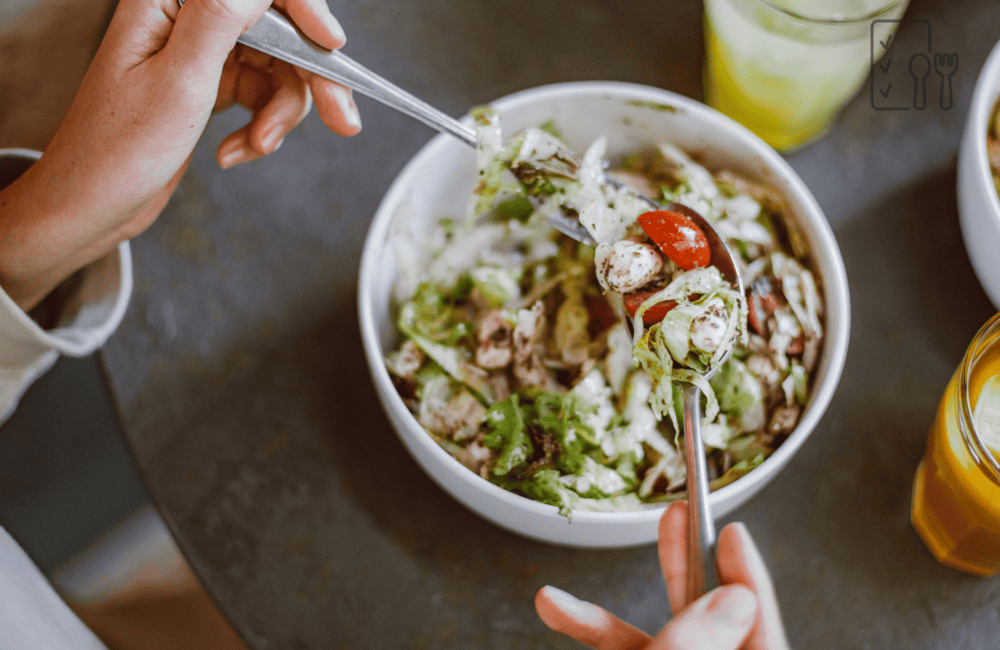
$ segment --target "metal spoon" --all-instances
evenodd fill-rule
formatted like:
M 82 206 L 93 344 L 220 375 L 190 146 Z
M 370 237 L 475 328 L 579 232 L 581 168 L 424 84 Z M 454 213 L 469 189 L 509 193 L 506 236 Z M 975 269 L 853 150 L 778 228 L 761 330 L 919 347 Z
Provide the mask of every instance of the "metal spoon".
M 685 382 L 682 386 L 683 397 L 685 452 L 688 491 L 688 544 L 687 603 L 692 602 L 719 585 L 716 567 L 716 533 L 708 502 L 709 491 L 705 450 L 701 432 L 700 390 L 692 384 Z M 699 226 L 708 240 L 711 255 L 709 263 L 720 271 L 723 278 L 742 294 L 743 284 L 735 260 L 722 238 L 710 223 L 695 211 L 679 203 L 671 202 L 657 209 L 677 212 L 687 216 Z M 632 324 L 625 310 L 620 296 L 613 294 L 614 299 L 631 338 Z M 735 346 L 731 346 L 720 360 L 718 366 L 709 369 L 704 375 L 705 379 L 710 379 L 731 355 Z
M 453 118 L 381 77 L 337 50 L 329 50 L 313 42 L 283 15 L 271 8 L 252 26 L 238 38 L 238 42 L 348 87 L 414 118 L 443 133 L 451 135 L 473 148 L 477 146 L 477 134 L 475 129 Z M 577 219 L 560 211 L 555 211 L 546 216 L 552 226 L 573 239 L 592 246 L 597 244 Z M 606 182 L 613 187 L 620 187 L 612 179 L 605 177 Z M 182 7 L 185 0 L 177 0 Z
M 685 453 L 688 479 L 688 549 L 687 602 L 692 602 L 719 585 L 716 565 L 716 532 L 708 501 L 709 490 L 705 450 L 701 432 L 700 390 L 695 386 L 684 382 L 683 387 Z M 703 231 L 708 241 L 711 253 L 710 264 L 718 269 L 724 278 L 742 295 L 744 290 L 737 265 L 725 242 L 711 224 L 695 211 L 678 203 L 670 203 L 664 209 L 679 212 L 692 219 Z M 704 374 L 705 380 L 710 379 L 732 354 L 735 344 L 720 359 L 718 365 L 711 368 Z

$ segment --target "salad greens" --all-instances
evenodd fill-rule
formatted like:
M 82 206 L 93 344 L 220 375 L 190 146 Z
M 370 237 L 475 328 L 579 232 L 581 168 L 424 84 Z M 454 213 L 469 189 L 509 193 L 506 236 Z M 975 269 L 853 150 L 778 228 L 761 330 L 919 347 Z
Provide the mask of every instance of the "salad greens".
M 629 154 L 612 174 L 645 194 L 691 206 L 711 222 L 738 255 L 748 296 L 735 292 L 712 266 L 685 269 L 650 246 L 637 220 L 648 210 L 632 193 L 600 183 L 606 142 L 599 138 L 579 161 L 567 156 L 556 123 L 521 132 L 504 144 L 495 112 L 484 108 L 473 112 L 481 136 L 477 156 L 477 181 L 465 215 L 451 215 L 431 236 L 417 237 L 410 230 L 406 206 L 396 216 L 390 236 L 400 268 L 395 293 L 401 345 L 385 361 L 400 394 L 421 425 L 457 460 L 493 484 L 556 507 L 569 518 L 573 510 L 615 511 L 642 508 L 683 497 L 686 477 L 682 440 L 680 380 L 696 384 L 704 395 L 703 428 L 713 489 L 735 481 L 761 463 L 794 428 L 807 401 L 822 340 L 823 305 L 801 234 L 780 197 L 769 189 L 728 172 L 711 173 L 669 143 Z M 551 209 L 574 212 L 599 244 L 590 248 L 553 230 L 545 218 Z M 624 292 L 633 299 L 631 339 L 603 295 L 638 274 L 641 288 Z M 701 374 L 717 364 L 730 345 L 736 351 L 709 382 Z M 651 262 L 639 273 L 622 250 Z

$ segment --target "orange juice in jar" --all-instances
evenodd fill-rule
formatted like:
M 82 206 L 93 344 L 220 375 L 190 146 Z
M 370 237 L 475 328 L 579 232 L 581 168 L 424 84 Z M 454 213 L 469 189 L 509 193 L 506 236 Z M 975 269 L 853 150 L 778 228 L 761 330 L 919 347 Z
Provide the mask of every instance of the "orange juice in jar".
M 1000 572 L 1000 314 L 996 314 L 977 334 L 946 389 L 930 431 L 925 455 L 916 472 L 912 501 L 911 520 L 916 530 L 932 553 L 942 564 L 978 576 L 990 576 Z

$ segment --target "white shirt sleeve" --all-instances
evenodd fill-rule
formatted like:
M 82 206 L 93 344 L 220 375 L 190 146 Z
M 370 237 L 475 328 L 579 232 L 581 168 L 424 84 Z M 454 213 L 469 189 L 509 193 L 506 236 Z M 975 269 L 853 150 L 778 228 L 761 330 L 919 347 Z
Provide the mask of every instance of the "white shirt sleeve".
M 36 323 L 0 288 L 0 425 L 8 419 L 27 387 L 54 364 L 59 354 L 80 357 L 90 355 L 105 342 L 122 320 L 132 289 L 132 269 L 129 242 L 123 242 L 111 253 L 81 270 L 76 289 L 62 306 L 55 328 L 45 331 Z
M 36 566 L 4 529 L 0 526 L 0 645 L 6 650 L 108 650 L 57 594 Z
M 80 271 L 75 289 L 62 305 L 54 329 L 45 331 L 36 323 L 0 288 L 0 424 L 7 419 L 30 384 L 52 366 L 60 353 L 72 356 L 86 356 L 102 345 L 121 322 L 133 286 L 129 243 L 125 242 L 108 255 Z M 60 650 L 106 650 L 105 646 L 80 620 L 59 597 L 44 576 L 12 538 L 0 527 L 0 644 L 4 649 L 21 650 L 47 649 Z

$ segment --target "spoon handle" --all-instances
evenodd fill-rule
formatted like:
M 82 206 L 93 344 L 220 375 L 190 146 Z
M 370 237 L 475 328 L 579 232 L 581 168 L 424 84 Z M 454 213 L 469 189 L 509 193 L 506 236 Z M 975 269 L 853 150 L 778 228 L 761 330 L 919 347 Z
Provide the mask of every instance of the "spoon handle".
M 716 565 L 716 533 L 708 502 L 709 493 L 705 452 L 701 431 L 700 390 L 692 384 L 683 384 L 684 426 L 688 492 L 688 541 L 687 602 L 691 603 L 718 585 Z
M 412 117 L 437 130 L 454 136 L 472 147 L 476 147 L 476 132 L 472 127 L 465 125 L 374 73 L 347 56 L 336 50 L 331 51 L 317 44 L 306 36 L 286 18 L 274 9 L 268 9 L 259 20 L 238 38 L 238 42 L 348 87 L 386 105 Z M 182 6 L 184 0 L 178 0 Z

